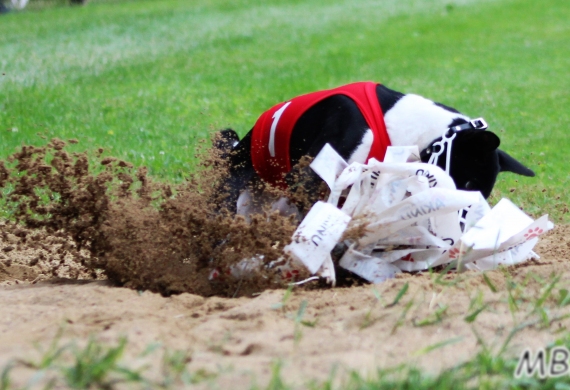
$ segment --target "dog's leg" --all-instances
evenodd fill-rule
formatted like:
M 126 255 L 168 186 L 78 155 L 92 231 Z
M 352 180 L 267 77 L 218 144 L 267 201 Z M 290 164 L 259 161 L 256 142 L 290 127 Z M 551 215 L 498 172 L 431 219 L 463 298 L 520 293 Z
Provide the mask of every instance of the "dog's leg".
M 213 147 L 219 154 L 219 158 L 223 160 L 227 160 L 230 154 L 233 149 L 239 142 L 239 137 L 237 133 L 232 129 L 227 128 L 216 133 L 214 140 Z
M 222 146 L 228 146 L 228 142 L 232 142 L 232 148 L 225 156 L 222 149 L 222 157 L 226 157 L 228 164 L 228 175 L 221 183 L 217 192 L 224 196 L 219 205 L 219 211 L 225 209 L 233 214 L 236 212 L 237 202 L 239 196 L 241 192 L 246 186 L 256 175 L 255 171 L 252 164 L 250 151 L 251 147 L 251 131 L 240 141 L 234 145 L 235 140 L 231 136 L 221 143 Z

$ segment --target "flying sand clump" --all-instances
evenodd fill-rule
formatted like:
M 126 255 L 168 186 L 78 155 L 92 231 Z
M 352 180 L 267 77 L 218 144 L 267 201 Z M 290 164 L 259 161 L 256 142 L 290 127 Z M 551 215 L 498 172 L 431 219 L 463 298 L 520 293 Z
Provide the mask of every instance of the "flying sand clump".
M 217 295 L 236 296 L 285 285 L 286 279 L 276 275 L 277 271 L 262 267 L 259 272 L 249 273 L 240 279 L 228 275 L 230 268 L 244 259 L 257 256 L 266 265 L 280 257 L 297 225 L 295 220 L 272 213 L 252 216 L 250 224 L 243 219 L 215 209 L 222 196 L 215 191 L 226 168 L 216 154 L 214 149 L 202 152 L 202 163 L 197 173 L 181 184 L 160 183 L 151 179 L 144 167 L 136 168 L 130 163 L 111 157 L 104 157 L 102 148 L 92 158 L 86 153 L 68 153 L 65 141 L 54 139 L 44 147 L 24 146 L 5 161 L 0 161 L 0 186 L 4 194 L 3 204 L 14 224 L 7 223 L 3 229 L 41 231 L 48 235 L 69 238 L 62 241 L 60 250 L 72 255 L 82 268 L 83 274 L 102 274 L 115 283 L 131 288 L 159 292 L 165 295 L 187 292 L 204 296 Z M 218 277 L 212 278 L 212 272 L 217 272 Z

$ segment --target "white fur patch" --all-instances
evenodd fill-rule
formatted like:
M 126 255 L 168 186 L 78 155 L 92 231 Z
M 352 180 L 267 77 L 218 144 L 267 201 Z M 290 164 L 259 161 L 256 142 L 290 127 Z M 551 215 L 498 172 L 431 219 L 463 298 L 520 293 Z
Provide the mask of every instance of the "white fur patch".
M 251 224 L 251 216 L 255 214 L 263 214 L 264 210 L 269 212 L 278 211 L 280 215 L 285 216 L 295 215 L 297 220 L 301 221 L 302 217 L 296 206 L 290 202 L 290 200 L 284 197 L 278 197 L 270 193 L 257 191 L 254 193 L 247 189 L 240 193 L 237 202 L 237 215 L 241 215 L 244 216 L 247 222 Z
M 371 129 L 368 129 L 362 138 L 360 145 L 357 147 L 348 160 L 348 164 L 351 164 L 353 162 L 365 163 L 366 160 L 370 152 L 371 147 L 374 139 L 373 133 Z
M 242 191 L 239 196 L 237 202 L 237 212 L 236 210 L 237 215 L 241 215 L 249 219 L 249 215 L 258 210 L 254 206 L 253 198 L 253 194 L 247 189 Z
M 390 140 L 392 145 L 397 146 L 417 145 L 420 150 L 424 149 L 435 139 L 441 136 L 447 129 L 454 119 L 459 118 L 463 118 L 469 122 L 470 118 L 462 114 L 451 112 L 443 108 L 438 106 L 432 101 L 418 95 L 408 94 L 402 98 L 386 113 L 384 118 Z

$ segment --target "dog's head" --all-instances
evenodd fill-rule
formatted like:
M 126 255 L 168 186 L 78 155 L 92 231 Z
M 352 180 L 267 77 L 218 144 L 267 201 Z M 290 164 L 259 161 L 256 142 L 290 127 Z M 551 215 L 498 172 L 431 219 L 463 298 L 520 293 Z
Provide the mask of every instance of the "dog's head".
M 535 176 L 534 172 L 503 151 L 498 149 L 500 142 L 499 137 L 490 131 L 475 129 L 455 131 L 455 137 L 452 142 L 449 172 L 459 190 L 480 191 L 485 198 L 489 197 L 499 173 L 508 171 L 525 176 Z M 437 143 L 443 139 L 440 137 L 432 142 L 420 155 L 422 162 L 428 162 L 432 154 L 441 147 Z M 447 161 L 447 152 L 442 152 L 436 164 L 445 169 Z

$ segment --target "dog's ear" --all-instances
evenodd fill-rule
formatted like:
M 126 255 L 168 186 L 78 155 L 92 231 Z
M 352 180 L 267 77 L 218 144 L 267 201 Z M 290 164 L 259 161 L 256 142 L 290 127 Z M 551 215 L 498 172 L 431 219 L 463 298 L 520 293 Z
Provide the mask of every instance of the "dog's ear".
M 498 150 L 499 163 L 501 172 L 512 172 L 521 175 L 530 177 L 534 177 L 535 173 L 530 169 L 526 167 L 521 163 L 512 157 L 502 150 Z

